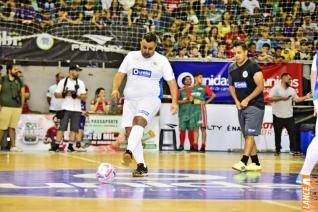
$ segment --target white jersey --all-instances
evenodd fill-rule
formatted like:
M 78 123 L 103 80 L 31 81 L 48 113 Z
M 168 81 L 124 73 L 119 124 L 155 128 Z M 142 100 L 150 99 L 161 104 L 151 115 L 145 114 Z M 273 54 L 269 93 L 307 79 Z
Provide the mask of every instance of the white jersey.
M 57 87 L 57 84 L 53 84 L 55 85 L 50 86 L 47 92 L 47 97 L 51 98 L 49 109 L 50 110 L 54 111 L 58 111 L 61 110 L 62 100 L 61 98 L 56 98 L 54 95 L 55 92 Z
M 127 74 L 127 80 L 126 85 L 124 91 L 124 95 L 126 99 L 138 99 L 146 97 L 157 97 L 162 98 L 163 93 L 162 82 L 162 78 L 167 81 L 173 80 L 174 76 L 172 68 L 167 58 L 164 56 L 156 52 L 152 57 L 148 58 L 144 58 L 141 53 L 141 51 L 131 51 L 125 58 L 119 68 L 119 72 Z
M 62 107 L 61 105 L 62 110 L 74 111 L 81 112 L 81 100 L 78 98 L 74 99 L 70 96 L 66 96 L 63 100 L 62 98 Z M 69 78 L 65 78 L 61 80 L 60 80 L 57 87 L 55 92 L 58 93 L 62 93 L 63 91 L 65 80 L 68 79 L 65 88 L 65 90 L 71 91 L 75 91 L 76 80 L 73 80 Z M 78 79 L 77 81 L 78 83 L 79 89 L 78 87 L 77 94 L 78 96 L 86 93 L 85 85 L 82 80 Z
M 318 100 L 318 77 L 316 74 L 316 80 L 315 87 L 313 95 L 313 100 Z M 317 54 L 316 54 L 313 59 L 312 63 L 311 70 L 312 71 L 316 73 L 317 73 Z

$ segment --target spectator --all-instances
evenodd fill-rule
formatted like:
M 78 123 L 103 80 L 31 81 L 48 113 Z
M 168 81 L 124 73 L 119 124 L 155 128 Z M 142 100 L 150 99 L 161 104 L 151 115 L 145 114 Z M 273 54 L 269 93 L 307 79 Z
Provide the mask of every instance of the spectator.
M 184 46 L 180 46 L 182 47 L 179 47 L 178 51 L 178 55 L 175 57 L 178 58 L 183 59 L 188 58 L 187 53 L 187 48 Z
M 318 29 L 316 24 L 312 23 L 312 21 L 311 16 L 307 15 L 308 16 L 304 16 L 303 20 L 303 24 L 302 27 L 304 30 L 305 34 L 308 39 L 308 40 L 313 41 L 314 39 L 315 32 L 318 30 L 316 29 Z
M 222 42 L 218 44 L 217 50 L 216 52 L 212 52 L 212 57 L 223 59 L 226 59 L 227 57 L 225 53 L 226 44 L 223 42 Z
M 9 64 L 6 67 L 7 71 L 7 75 L 1 77 L 0 84 L 0 141 L 4 140 L 3 139 L 4 133 L 7 129 L 9 134 L 11 145 L 10 151 L 15 152 L 19 152 L 23 151 L 16 146 L 16 132 L 15 130 L 18 124 L 22 110 L 24 102 L 24 94 L 23 83 L 18 76 L 18 66 Z
M 96 8 L 94 0 L 87 0 L 83 7 L 83 21 L 87 23 L 90 23 L 97 8 Z
M 82 23 L 83 17 L 83 7 L 81 5 L 81 1 L 79 0 L 73 0 L 71 4 L 71 6 L 66 8 L 66 15 L 63 21 L 65 21 L 70 24 L 74 25 Z
M 206 23 L 207 26 L 211 28 L 214 24 L 215 25 L 221 21 L 222 15 L 221 11 L 216 9 L 215 4 L 211 3 L 208 7 L 205 7 L 204 15 Z
M 55 76 L 55 79 L 56 83 L 54 85 L 50 86 L 48 90 L 46 95 L 47 97 L 47 101 L 49 105 L 49 112 L 52 113 L 56 113 L 56 112 L 61 110 L 62 103 L 62 99 L 58 98 L 55 97 L 54 94 L 58 84 L 60 80 L 64 79 L 64 74 L 62 72 L 58 72 Z
M 256 8 L 260 8 L 259 2 L 256 0 L 243 0 L 241 4 L 241 7 L 244 8 L 248 9 L 250 15 L 253 15 L 254 13 L 254 9 Z
M 297 29 L 295 24 L 294 23 L 293 17 L 291 15 L 287 15 L 284 25 L 282 29 L 283 34 L 286 38 L 290 38 L 295 36 L 296 29 Z
M 261 50 L 261 54 L 259 54 L 259 56 L 257 58 L 258 62 L 265 63 L 272 63 L 274 62 L 274 58 L 269 54 L 270 47 L 268 43 L 264 43 L 262 48 Z
M 271 40 L 269 38 L 269 28 L 264 26 L 262 26 L 260 30 L 260 37 L 257 42 L 256 45 L 256 51 L 261 51 L 262 46 L 263 48 L 264 43 L 268 43 L 271 49 Z
M 101 10 L 97 10 L 93 15 L 91 22 L 94 25 L 99 29 L 101 29 L 105 26 L 103 25 L 110 25 L 111 23 L 110 13 L 108 13 L 102 10 L 101 12 Z
M 41 27 L 41 28 L 45 28 L 53 26 L 53 19 L 49 10 L 42 10 L 37 16 L 37 20 Z
M 301 102 L 311 97 L 311 93 L 309 93 L 305 96 L 299 98 L 294 88 L 292 88 L 292 79 L 289 73 L 283 73 L 280 78 L 281 78 L 280 82 L 272 88 L 269 95 L 272 102 L 273 120 L 273 124 L 275 135 L 275 139 L 276 155 L 279 155 L 281 150 L 281 137 L 282 129 L 285 127 L 288 133 L 290 140 L 290 150 L 293 155 L 300 155 L 299 148 L 296 131 L 295 121 L 293 117 L 293 102 Z
M 302 27 L 298 27 L 296 32 L 295 35 L 295 40 L 300 41 L 300 42 L 303 41 L 308 41 L 308 39 L 305 35 L 304 29 Z
M 91 103 L 89 110 L 89 112 L 98 113 L 108 113 L 109 111 L 109 106 L 108 108 L 109 102 L 106 100 L 105 95 L 105 89 L 100 87 L 95 92 L 95 97 L 93 101 Z
M 225 34 L 231 31 L 231 15 L 229 11 L 225 11 L 222 16 L 222 21 L 219 22 L 217 26 L 218 28 L 218 30 L 220 37 L 224 37 Z
M 57 134 L 56 143 L 60 143 L 62 139 L 64 131 L 66 131 L 68 127 L 70 121 L 70 129 L 69 142 L 76 142 L 76 133 L 78 132 L 80 120 L 81 112 L 81 100 L 86 100 L 87 96 L 84 82 L 77 77 L 79 77 L 79 73 L 82 69 L 77 65 L 71 65 L 69 69 L 69 76 L 64 79 L 59 81 L 57 88 L 54 94 L 56 98 L 62 98 L 62 104 L 63 116 L 61 117 L 61 121 L 59 130 Z M 69 143 L 67 151 L 71 152 L 76 151 L 81 151 L 83 150 L 79 147 L 77 142 L 76 144 L 76 148 L 74 148 L 72 143 Z M 59 150 L 59 146 L 55 145 L 53 150 L 58 151 Z
M 303 15 L 313 15 L 313 14 L 315 10 L 316 5 L 315 4 L 313 1 L 305 0 L 301 2 L 301 10 Z
M 258 54 L 256 50 L 256 44 L 254 42 L 250 42 L 248 45 L 248 58 L 253 59 L 257 59 Z
M 27 102 L 30 98 L 30 90 L 28 86 L 28 85 L 25 84 L 23 78 L 24 80 L 24 76 L 22 72 L 22 71 L 19 70 L 17 73 L 17 74 L 20 79 L 24 84 L 23 86 L 24 92 L 24 102 L 22 110 L 22 113 L 27 113 L 31 112 L 31 111 Z
M 301 41 L 300 45 L 300 49 L 296 54 L 294 59 L 297 60 L 310 60 L 311 58 L 310 54 L 308 54 L 307 47 L 307 41 L 303 40 L 304 41 Z
M 29 25 L 34 23 L 35 19 L 36 13 L 32 6 L 30 1 L 28 0 L 26 0 L 21 8 L 17 8 L 15 15 L 15 19 L 20 22 L 24 24 L 25 24 Z
M 9 0 L 9 1 L 4 2 L 2 6 L 0 2 L 0 20 L 10 21 L 14 21 L 14 18 L 16 9 L 16 5 L 14 1 L 13 0 Z
M 273 55 L 275 63 L 286 63 L 289 61 L 285 60 L 285 58 L 281 55 L 282 53 L 282 48 L 279 46 L 278 45 L 275 49 L 274 56 Z
M 155 24 L 154 23 L 153 20 L 148 17 L 147 7 L 146 9 L 146 7 L 142 7 L 141 10 L 140 14 L 134 21 L 135 24 L 143 26 L 146 30 L 148 32 L 150 31 L 150 27 Z

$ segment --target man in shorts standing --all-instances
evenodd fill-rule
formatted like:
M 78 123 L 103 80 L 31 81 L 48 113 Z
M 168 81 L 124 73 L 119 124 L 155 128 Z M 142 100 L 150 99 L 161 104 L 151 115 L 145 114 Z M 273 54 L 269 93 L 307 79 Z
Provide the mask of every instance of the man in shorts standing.
M 118 101 L 120 94 L 118 90 L 125 76 L 127 75 L 127 80 L 124 91 L 125 100 L 123 108 L 122 125 L 125 128 L 128 139 L 128 144 L 127 149 L 123 156 L 123 165 L 128 166 L 133 157 L 137 163 L 137 169 L 132 173 L 133 177 L 142 177 L 147 175 L 148 169 L 144 161 L 143 150 L 141 140 L 146 126 L 156 114 L 160 108 L 162 95 L 163 95 L 162 78 L 167 81 L 172 96 L 171 111 L 173 115 L 178 111 L 177 96 L 177 87 L 172 68 L 167 58 L 161 55 L 155 51 L 157 44 L 157 36 L 153 33 L 146 33 L 143 37 L 140 43 L 141 51 L 132 51 L 126 56 L 114 77 L 111 96 L 114 101 Z
M 59 151 L 59 144 L 61 144 L 64 132 L 68 129 L 68 124 L 70 121 L 70 125 L 69 144 L 67 150 L 69 152 L 77 151 L 81 152 L 86 150 L 79 146 L 81 144 L 77 143 L 74 149 L 72 142 L 76 142 L 76 137 L 75 137 L 78 132 L 80 126 L 81 106 L 81 100 L 85 101 L 87 97 L 85 85 L 82 80 L 78 79 L 79 73 L 82 69 L 77 65 L 71 65 L 69 69 L 69 76 L 59 81 L 58 85 L 54 94 L 56 98 L 61 98 L 63 99 L 61 108 L 64 114 L 60 116 L 60 126 L 56 138 L 56 144 L 52 150 Z
M 11 144 L 10 151 L 17 152 L 23 151 L 16 147 L 16 132 L 15 130 L 18 124 L 19 119 L 22 112 L 22 108 L 25 100 L 24 93 L 24 89 L 22 80 L 18 76 L 19 71 L 17 66 L 9 64 L 6 67 L 7 71 L 7 75 L 1 77 L 0 80 L 0 143 L 2 140 L 5 132 L 7 129 L 9 135 Z
M 256 146 L 254 136 L 258 136 L 261 132 L 265 106 L 263 93 L 264 85 L 264 80 L 261 68 L 258 64 L 247 57 L 247 48 L 245 44 L 241 42 L 235 42 L 233 47 L 235 62 L 229 66 L 228 80 L 230 92 L 235 102 L 238 112 L 238 117 L 242 133 L 245 139 L 245 143 L 242 157 L 240 161 L 232 166 L 233 169 L 240 171 L 258 171 L 262 169 L 258 159 Z M 247 165 L 249 157 L 251 157 L 252 163 Z

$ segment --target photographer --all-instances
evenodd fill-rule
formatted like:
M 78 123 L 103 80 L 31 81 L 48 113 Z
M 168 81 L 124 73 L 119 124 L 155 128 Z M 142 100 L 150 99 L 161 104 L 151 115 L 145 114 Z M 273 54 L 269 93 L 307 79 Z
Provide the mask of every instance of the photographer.
M 6 67 L 7 71 L 7 75 L 1 77 L 0 80 L 0 141 L 2 141 L 5 131 L 8 130 L 9 135 L 11 143 L 10 151 L 15 152 L 21 152 L 22 150 L 16 147 L 16 134 L 15 130 L 18 124 L 22 110 L 22 107 L 24 103 L 24 89 L 22 80 L 18 76 L 18 66 L 9 64 Z
M 62 110 L 57 112 L 57 118 L 61 119 L 59 130 L 56 137 L 56 145 L 51 149 L 55 151 L 59 151 L 59 144 L 61 141 L 64 133 L 67 129 L 70 120 L 70 128 L 69 143 L 67 151 L 69 152 L 78 151 L 85 151 L 81 146 L 79 141 L 74 149 L 72 142 L 76 141 L 75 140 L 75 136 L 79 129 L 80 118 L 81 114 L 81 100 L 85 101 L 87 97 L 85 85 L 82 80 L 78 79 L 79 73 L 82 69 L 77 65 L 74 65 L 69 67 L 69 75 L 64 79 L 60 80 L 55 91 L 54 96 L 57 98 L 62 98 L 62 107 L 61 105 Z

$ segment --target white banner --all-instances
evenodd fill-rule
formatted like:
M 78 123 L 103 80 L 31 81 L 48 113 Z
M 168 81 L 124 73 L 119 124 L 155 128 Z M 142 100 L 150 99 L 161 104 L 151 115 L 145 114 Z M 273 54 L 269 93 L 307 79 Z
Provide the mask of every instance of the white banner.
M 97 115 L 91 114 L 86 118 L 86 122 L 84 130 L 84 142 L 87 146 L 87 151 L 117 151 L 126 149 L 127 143 L 125 139 L 124 131 L 121 127 L 121 116 L 111 115 Z M 29 151 L 48 150 L 50 147 L 50 139 L 46 138 L 46 134 L 50 128 L 55 128 L 56 126 L 52 119 L 54 115 L 50 114 L 22 114 L 20 118 L 16 132 L 16 145 L 24 151 Z M 144 148 L 151 150 L 159 150 L 159 117 L 155 117 L 148 125 L 145 130 L 142 140 Z M 64 136 L 67 140 L 69 134 L 66 132 Z
M 207 114 L 207 137 L 206 150 L 225 151 L 241 150 L 244 146 L 244 139 L 241 135 L 238 119 L 237 110 L 235 105 L 206 104 Z M 266 106 L 261 135 L 256 137 L 255 138 L 258 150 L 263 151 L 275 151 L 275 146 L 274 131 L 272 123 L 272 110 L 271 106 Z M 179 135 L 178 123 L 178 115 L 172 116 L 170 112 L 170 104 L 162 104 L 160 111 L 160 129 L 167 128 L 171 128 L 175 127 L 177 135 Z M 282 152 L 289 151 L 289 138 L 286 130 L 284 129 L 282 133 Z M 185 145 L 185 149 L 189 149 L 189 143 L 188 138 L 186 138 Z M 179 136 L 177 137 L 177 146 L 179 146 Z M 199 144 L 201 144 L 201 136 L 199 136 Z M 168 134 L 167 139 L 172 139 Z

